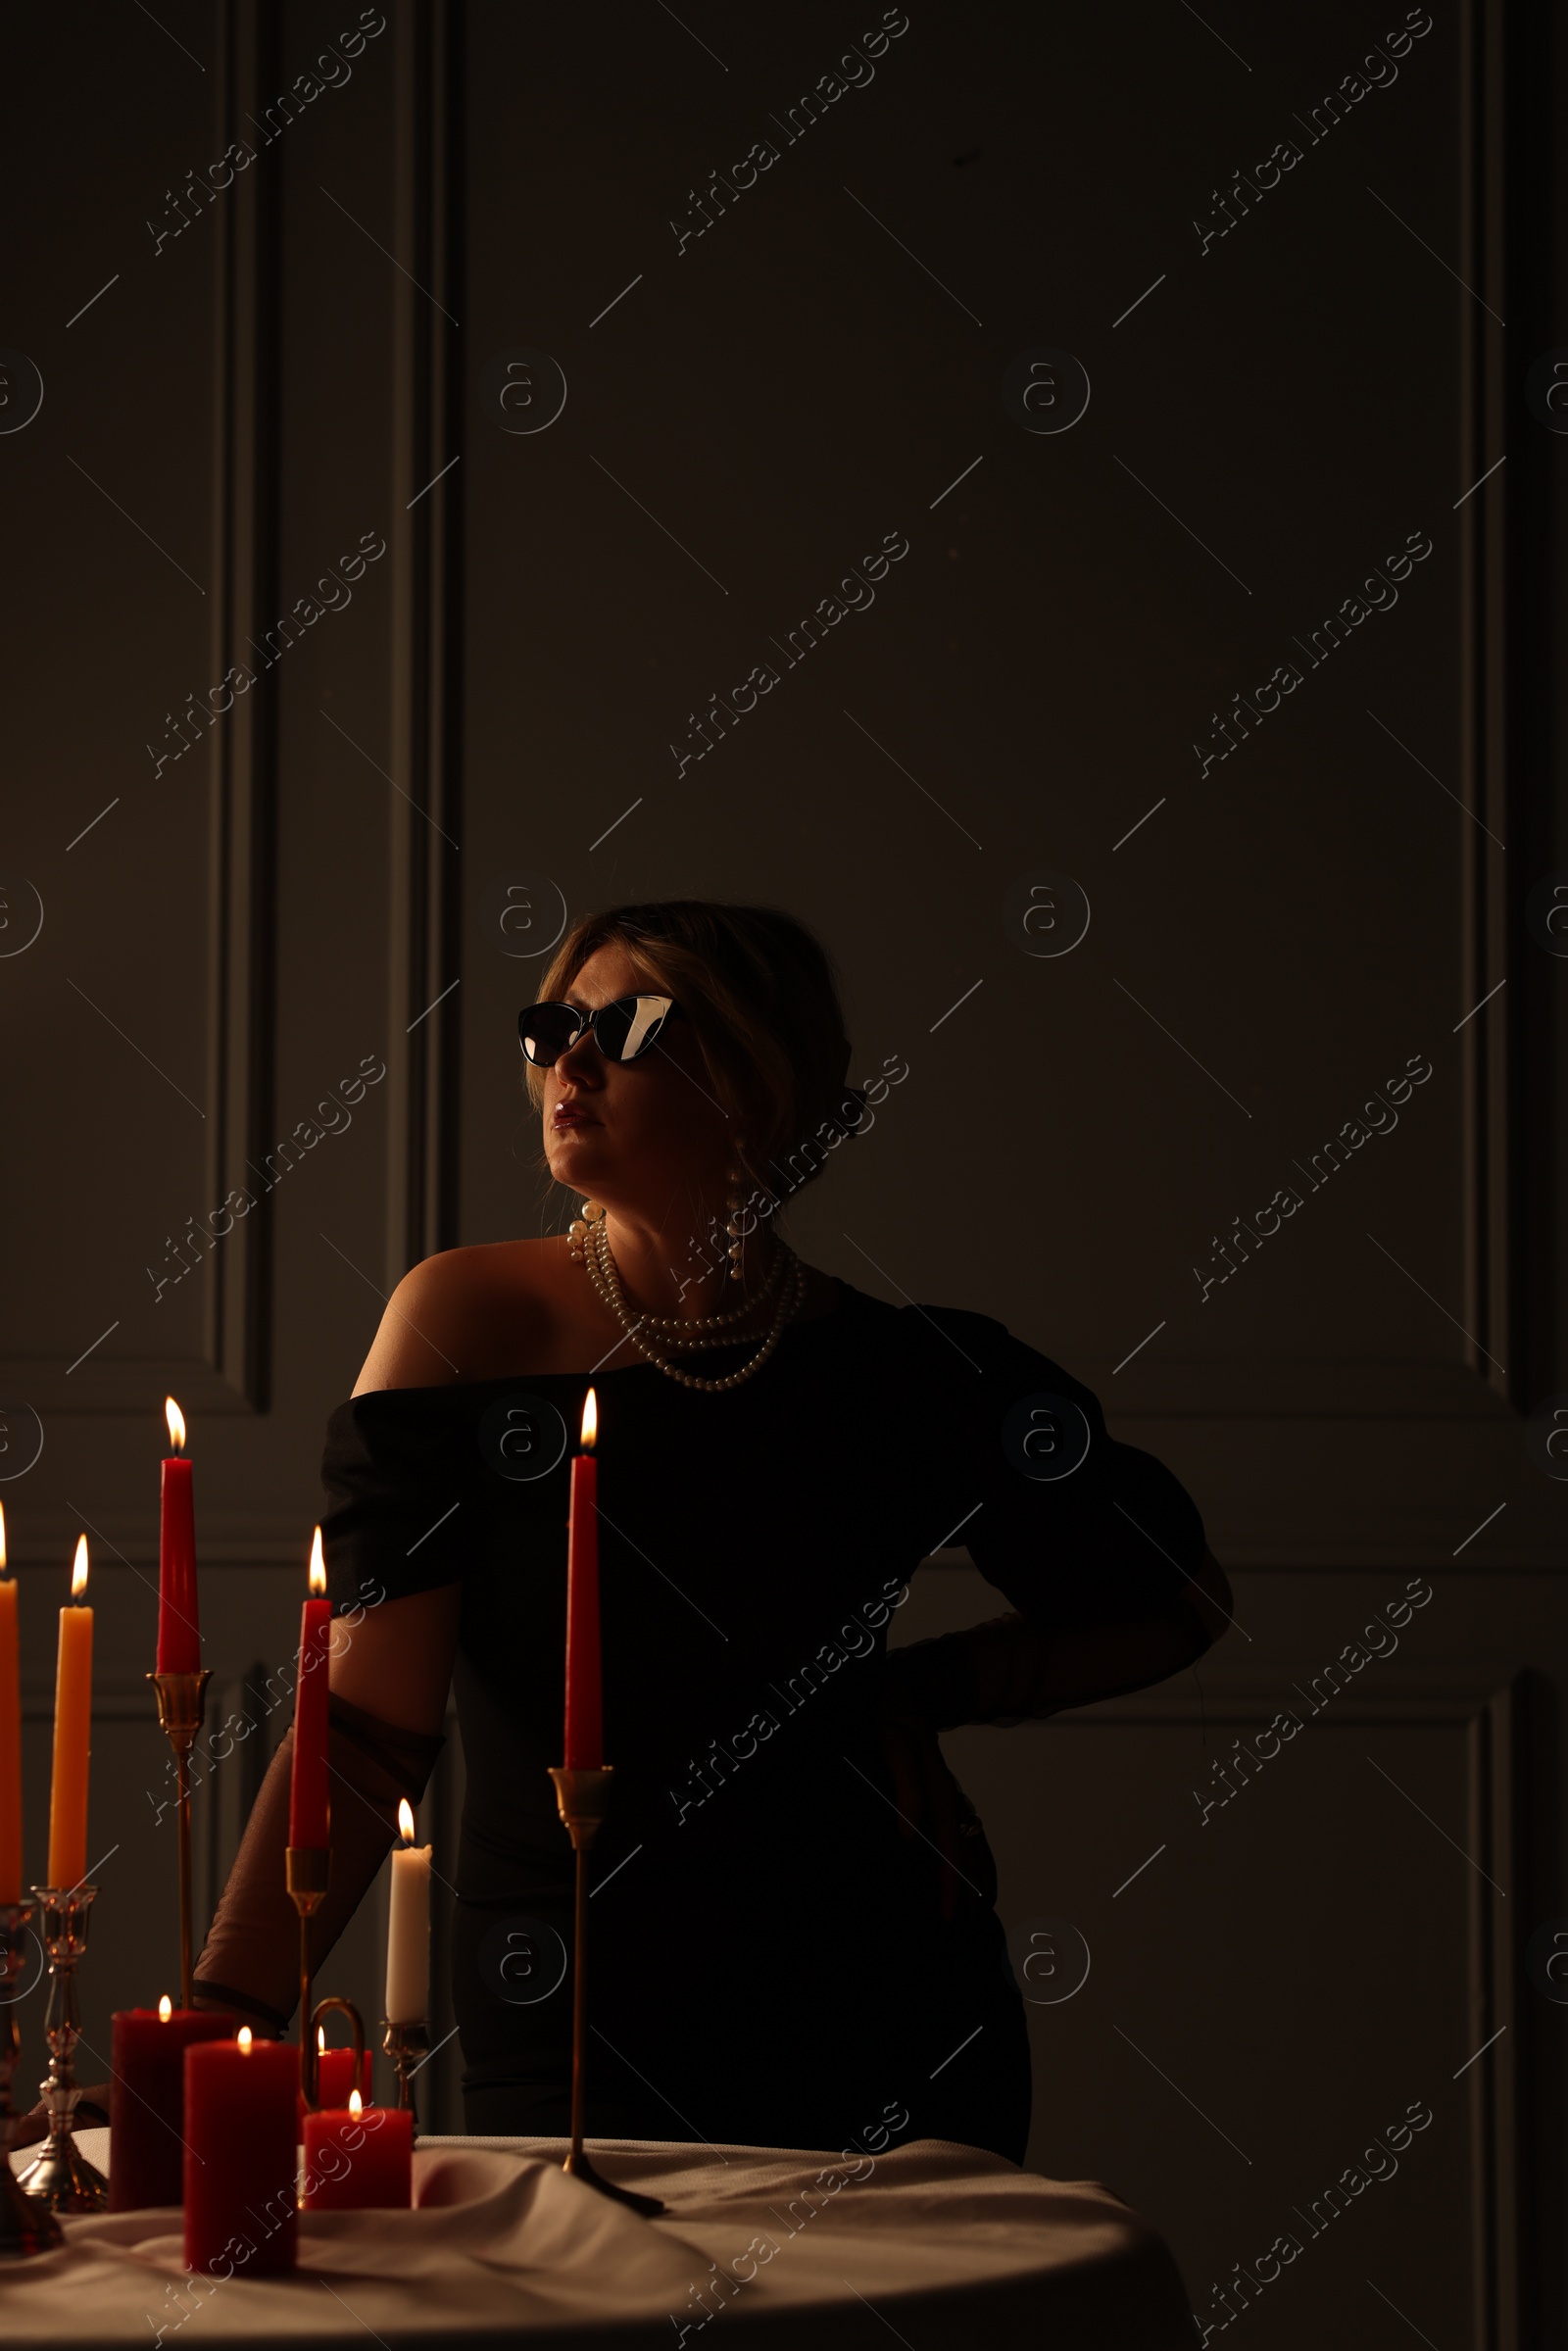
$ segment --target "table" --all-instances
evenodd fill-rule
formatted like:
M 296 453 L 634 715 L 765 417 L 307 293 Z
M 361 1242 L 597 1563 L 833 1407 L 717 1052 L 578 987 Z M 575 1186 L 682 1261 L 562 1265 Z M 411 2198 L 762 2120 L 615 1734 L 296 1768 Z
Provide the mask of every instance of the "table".
M 66 2217 L 63 2247 L 28 2261 L 0 2263 L 0 2339 L 10 2351 L 68 2345 L 287 2342 L 290 2351 L 362 2351 L 376 2338 L 400 2351 L 524 2341 L 539 2351 L 639 2343 L 679 2346 L 715 2320 L 791 2351 L 885 2351 L 902 2338 L 911 2351 L 1194 2351 L 1200 2336 L 1171 2252 L 1137 2215 L 1099 2182 L 1054 2182 L 981 2151 L 928 2138 L 871 2155 L 596 2139 L 590 2149 L 605 2178 L 660 2195 L 668 2212 L 647 2221 L 561 2172 L 564 2140 L 428 2137 L 415 2151 L 416 2211 L 301 2215 L 298 2275 L 195 2285 L 182 2271 L 179 2215 L 173 2210 Z M 82 2131 L 82 2152 L 107 2170 L 109 2132 Z

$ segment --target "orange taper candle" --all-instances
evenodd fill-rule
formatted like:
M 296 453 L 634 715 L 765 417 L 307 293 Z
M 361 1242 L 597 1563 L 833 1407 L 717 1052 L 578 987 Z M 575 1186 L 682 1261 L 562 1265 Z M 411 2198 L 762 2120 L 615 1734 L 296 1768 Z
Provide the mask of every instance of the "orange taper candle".
M 78 1537 L 72 1581 L 72 1602 L 60 1610 L 49 1851 L 49 1886 L 68 1890 L 79 1886 L 86 1872 L 87 1804 L 91 1716 L 93 1611 L 82 1599 L 89 1572 L 86 1537 Z

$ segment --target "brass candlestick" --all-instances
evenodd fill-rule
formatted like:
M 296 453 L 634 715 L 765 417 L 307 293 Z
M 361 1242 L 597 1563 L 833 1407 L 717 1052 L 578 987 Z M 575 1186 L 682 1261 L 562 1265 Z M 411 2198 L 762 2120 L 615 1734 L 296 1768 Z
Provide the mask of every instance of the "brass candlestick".
M 664 2211 L 662 2200 L 611 2183 L 595 2170 L 583 2148 L 583 2114 L 585 2083 L 587 1886 L 587 1853 L 608 1806 L 613 1767 L 548 1767 L 556 1787 L 559 1813 L 569 1834 L 575 1854 L 572 2042 L 571 2143 L 562 2169 L 646 2217 Z
M 6 2007 L 0 2026 L 0 2257 L 22 2257 L 49 2250 L 63 2241 L 59 2223 L 45 2204 L 24 2192 L 8 2160 L 15 2120 L 11 2104 L 11 2082 L 20 2054 L 21 2034 L 15 2012 L 16 1986 L 25 1963 L 34 1905 L 32 1901 L 0 1904 L 0 1983 Z
M 50 2053 L 49 2071 L 39 2089 L 49 2117 L 49 2131 L 41 2151 L 20 2176 L 23 2188 L 52 2213 L 98 2210 L 107 2203 L 108 2181 L 81 2154 L 73 2135 L 73 2117 L 81 2090 L 74 2078 L 74 2054 L 80 2031 L 74 1971 L 86 1948 L 91 1905 L 99 1888 L 85 1884 L 70 1888 L 33 1887 L 42 1922 L 42 1937 L 51 1977 L 45 2031 Z
M 286 1885 L 300 1919 L 300 2035 L 301 2090 L 307 2108 L 318 2106 L 315 2033 L 312 2017 L 311 1984 L 310 1921 L 327 1891 L 330 1873 L 330 1848 L 288 1847 L 285 1852 Z
M 191 1886 L 190 1795 L 189 1755 L 204 1719 L 206 1686 L 211 1677 L 210 1668 L 191 1673 L 155 1672 L 146 1676 L 155 1686 L 160 1723 L 172 1747 L 176 1770 L 180 1925 L 181 2007 L 188 2011 L 194 2007 Z
M 312 2045 L 316 2055 L 318 2079 L 316 2086 L 318 2090 L 319 2063 L 320 2052 L 316 2046 L 316 2034 L 326 2015 L 336 2012 L 346 2015 L 350 2021 L 354 2049 L 351 2082 L 351 2091 L 360 2089 L 365 2052 L 365 2032 L 361 2013 L 353 2002 L 341 1996 L 329 1995 L 317 2002 L 310 2016 Z M 307 2096 L 305 2102 L 309 2110 L 319 2110 L 320 2096 Z
M 415 2138 L 418 2137 L 417 2121 L 411 2084 L 413 2074 L 429 2049 L 427 2027 L 423 2021 L 405 2023 L 383 2020 L 382 2049 L 393 2060 L 398 2076 L 398 2108 L 415 2114 Z

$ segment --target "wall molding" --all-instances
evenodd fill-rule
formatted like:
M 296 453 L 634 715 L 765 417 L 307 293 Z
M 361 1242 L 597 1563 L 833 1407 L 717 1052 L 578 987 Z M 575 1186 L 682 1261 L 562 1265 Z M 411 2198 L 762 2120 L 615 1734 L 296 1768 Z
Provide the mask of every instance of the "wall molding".
M 1239 1576 L 1433 1574 L 1481 1583 L 1522 1577 L 1563 1578 L 1561 1546 L 1507 1544 L 1490 1540 L 1485 1558 L 1466 1552 L 1454 1559 L 1451 1545 L 1424 1544 L 1415 1541 L 1334 1544 L 1304 1537 L 1291 1543 L 1225 1545 L 1224 1566 L 1233 1579 Z M 275 1511 L 215 1510 L 202 1512 L 201 1571 L 268 1569 L 298 1579 L 302 1516 Z M 11 1522 L 10 1554 L 13 1566 L 59 1568 L 81 1525 L 63 1505 L 29 1512 L 25 1524 Z M 158 1534 L 155 1512 L 143 1507 L 131 1518 L 105 1512 L 96 1541 L 113 1546 L 116 1556 L 148 1572 L 157 1571 Z M 934 1552 L 918 1564 L 919 1572 L 979 1574 L 965 1549 Z M 976 1603 L 983 1609 L 996 1588 L 981 1581 Z M 234 1413 L 248 1409 L 228 1392 Z M 10 1516 L 10 1495 L 0 1489 Z M 145 1391 L 138 1409 L 145 1412 Z
M 133 1415 L 145 1420 L 151 1408 L 162 1423 L 158 1400 L 166 1392 L 174 1394 L 189 1419 L 194 1415 L 252 1414 L 259 1408 L 255 1394 L 249 1393 L 205 1353 L 199 1357 L 168 1355 L 90 1359 L 72 1373 L 63 1357 L 14 1358 L 0 1365 L 0 1389 L 7 1396 L 24 1400 L 41 1415 Z
M 1468 1873 L 1466 1999 L 1471 2050 L 1496 2038 L 1465 2075 L 1470 2145 L 1472 2268 L 1476 2293 L 1471 2338 L 1478 2351 L 1523 2351 L 1524 2200 L 1531 2172 L 1523 2107 L 1514 1919 L 1528 1914 L 1528 1689 L 1523 1671 L 1501 1684 L 1423 1675 L 1402 1687 L 1392 1680 L 1373 1691 L 1348 1690 L 1334 1697 L 1307 1729 L 1449 1729 L 1463 1741 L 1463 1850 L 1474 1865 Z M 1031 1735 L 1102 1736 L 1127 1727 L 1258 1729 L 1282 1703 L 1280 1685 L 1248 1679 L 1198 1700 L 1173 1684 L 1019 1727 Z
M 277 684 L 261 679 L 210 734 L 208 1186 L 214 1208 L 235 1190 L 254 1194 L 274 1092 Z M 231 664 L 255 667 L 255 641 L 276 617 L 279 449 L 280 172 L 274 160 L 238 174 L 219 223 L 214 294 L 213 677 L 221 678 Z M 272 1203 L 266 1193 L 204 1263 L 204 1335 L 207 1359 L 245 1408 L 266 1410 L 270 1386 L 272 1252 Z M 215 153 L 241 137 L 277 82 L 278 13 L 256 0 L 227 0 L 216 10 Z
M 391 766 L 404 780 L 390 813 L 388 1134 L 385 1281 L 389 1293 L 412 1264 L 456 1240 L 461 977 L 460 825 L 463 364 L 463 97 L 460 12 L 442 0 L 411 0 L 394 15 L 394 292 L 392 368 L 392 638 L 389 663 Z
M 209 813 L 205 1181 L 209 1218 L 237 1190 L 255 1191 L 254 1171 L 271 1138 L 266 1131 L 272 1092 L 275 897 L 273 853 L 276 754 L 276 684 L 260 679 L 208 733 Z M 275 619 L 278 416 L 279 173 L 259 165 L 238 174 L 210 224 L 215 243 L 212 278 L 211 680 L 220 682 L 231 665 L 256 666 L 251 640 Z M 150 1395 L 175 1390 L 188 1408 L 205 1414 L 263 1412 L 268 1402 L 271 1280 L 271 1201 L 264 1195 L 190 1275 L 202 1288 L 202 1355 L 91 1359 L 71 1372 L 65 1355 L 0 1362 L 0 1390 L 53 1414 L 147 1413 Z M 250 135 L 255 112 L 276 88 L 277 13 L 257 0 L 221 0 L 213 10 L 214 154 Z
M 1341 1361 L 1156 1358 L 1145 1366 L 1136 1361 L 1118 1375 L 1109 1361 L 1086 1357 L 1075 1363 L 1074 1373 L 1095 1391 L 1107 1414 L 1181 1419 L 1314 1418 L 1350 1421 L 1449 1419 L 1493 1424 L 1517 1434 L 1517 1415 L 1481 1367 L 1460 1361 L 1348 1359 Z
M 1460 504 L 1459 798 L 1476 818 L 1461 830 L 1461 990 L 1465 1014 L 1500 989 L 1461 1029 L 1464 1232 L 1463 1317 L 1467 1359 L 1480 1377 L 1518 1407 L 1529 1405 L 1527 1307 L 1519 1203 L 1530 1148 L 1530 1104 L 1522 1085 L 1524 970 L 1521 925 L 1509 922 L 1506 843 L 1524 849 L 1523 783 L 1512 750 L 1520 730 L 1510 702 L 1511 638 L 1529 588 L 1510 563 L 1518 534 L 1510 529 L 1510 505 L 1519 487 L 1506 477 Z M 1463 0 L 1459 17 L 1458 278 L 1469 296 L 1459 307 L 1460 408 L 1456 495 L 1481 481 L 1509 446 L 1503 315 L 1513 315 L 1510 261 L 1523 223 L 1509 209 L 1506 124 L 1515 97 L 1508 74 L 1513 11 L 1480 0 Z

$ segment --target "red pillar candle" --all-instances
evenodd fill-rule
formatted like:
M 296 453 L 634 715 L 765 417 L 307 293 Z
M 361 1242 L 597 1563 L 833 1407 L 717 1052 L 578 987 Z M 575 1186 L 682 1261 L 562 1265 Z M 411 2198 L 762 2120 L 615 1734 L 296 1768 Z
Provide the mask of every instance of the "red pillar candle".
M 292 2043 L 253 2040 L 249 2028 L 242 2028 L 236 2039 L 194 2043 L 185 2053 L 184 2254 L 186 2270 L 220 2279 L 271 2274 L 295 2268 L 297 2243 L 296 2129 L 298 2052 Z
M 322 2108 L 305 2116 L 303 2208 L 313 2211 L 409 2207 L 412 2203 L 413 2112 L 360 2104 L 357 2093 L 351 2093 L 346 2108 Z
M 159 1603 L 157 1672 L 193 1673 L 201 1669 L 201 1648 L 198 1616 L 191 1463 L 183 1457 L 186 1425 L 172 1397 L 166 1398 L 166 1415 L 173 1452 L 162 1463 Z
M 331 1603 L 324 1597 L 325 1578 L 319 1526 L 315 1531 L 310 1570 L 310 1596 L 303 1605 L 294 1725 L 289 1836 L 290 1846 L 322 1849 L 329 1845 L 327 1739 L 328 1664 Z
M 110 2106 L 113 2156 L 108 2208 L 115 2212 L 154 2206 L 176 2206 L 181 2202 L 184 2143 L 184 2051 L 189 2045 L 232 2036 L 234 2019 L 220 2012 L 174 2010 L 167 1995 L 157 2010 L 133 2009 L 113 2014 Z
M 569 1768 L 601 1768 L 603 1761 L 601 1643 L 598 1560 L 597 1466 L 593 1451 L 597 1431 L 596 1397 L 591 1386 L 586 1396 L 582 1421 L 582 1450 L 572 1458 L 568 1538 L 564 1764 Z

